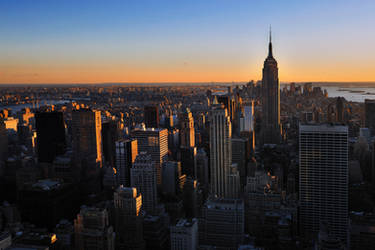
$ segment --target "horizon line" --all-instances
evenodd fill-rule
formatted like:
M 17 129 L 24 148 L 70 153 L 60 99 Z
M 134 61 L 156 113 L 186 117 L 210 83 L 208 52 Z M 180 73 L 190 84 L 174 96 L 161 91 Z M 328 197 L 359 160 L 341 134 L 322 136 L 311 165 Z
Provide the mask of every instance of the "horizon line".
M 0 87 L 2 85 L 101 85 L 106 84 L 104 85 L 112 84 L 137 85 L 152 84 L 150 85 L 165 84 L 242 84 L 252 82 L 258 82 L 262 80 L 249 80 L 247 81 L 160 81 L 154 82 L 150 81 L 140 82 L 82 82 L 62 83 L 64 82 L 56 83 L 50 83 L 46 82 L 34 83 L 21 82 L 13 83 L 0 83 Z M 375 80 L 369 81 L 310 81 L 280 81 L 279 84 L 302 83 L 326 83 L 330 84 L 335 83 L 342 83 L 346 84 L 351 83 L 364 83 L 369 84 L 374 83 L 375 85 Z

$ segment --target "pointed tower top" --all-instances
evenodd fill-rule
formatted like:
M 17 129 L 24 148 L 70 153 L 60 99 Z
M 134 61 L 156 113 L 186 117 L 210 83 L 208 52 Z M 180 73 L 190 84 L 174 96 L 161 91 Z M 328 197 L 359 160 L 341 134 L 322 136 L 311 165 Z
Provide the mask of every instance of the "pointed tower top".
M 269 58 L 273 58 L 272 49 L 272 34 L 271 27 L 270 25 L 269 36 L 269 51 L 268 56 Z
M 272 43 L 272 31 L 271 26 L 270 24 L 269 35 L 269 42 Z

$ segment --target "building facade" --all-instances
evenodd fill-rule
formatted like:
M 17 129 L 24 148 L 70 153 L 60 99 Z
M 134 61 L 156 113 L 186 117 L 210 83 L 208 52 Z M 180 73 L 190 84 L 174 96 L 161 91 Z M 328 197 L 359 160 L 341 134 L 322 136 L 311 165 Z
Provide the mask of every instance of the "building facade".
M 142 203 L 142 195 L 138 193 L 136 188 L 133 188 L 120 186 L 116 190 L 114 194 L 115 220 L 116 242 L 116 248 L 119 249 L 140 250 L 145 248 L 145 243 L 143 239 L 143 224 Z
M 320 225 L 323 223 L 328 225 L 331 235 L 341 240 L 346 245 L 348 229 L 348 127 L 335 125 L 300 125 L 299 132 L 299 159 L 300 165 L 299 184 L 300 206 L 300 228 L 302 235 L 308 238 L 316 236 L 320 229 Z
M 270 36 L 268 56 L 264 62 L 262 84 L 262 124 L 263 130 L 262 134 L 263 144 L 278 144 L 281 138 L 280 119 L 280 90 L 278 74 L 278 70 L 277 61 L 273 57 L 272 51 L 272 47 L 271 34 Z
M 119 186 L 120 185 L 122 185 L 126 187 L 130 186 L 131 181 L 130 180 L 130 170 L 134 162 L 136 157 L 138 154 L 138 144 L 137 140 L 131 139 L 124 139 L 115 142 L 116 153 L 115 158 L 116 163 L 115 165 L 117 173 Z
M 153 161 L 157 172 L 158 185 L 161 185 L 161 167 L 163 163 L 168 159 L 168 129 L 141 128 L 137 128 L 131 132 L 131 136 L 138 141 L 138 152 L 146 152 L 151 155 Z
M 175 226 L 171 226 L 170 232 L 171 244 L 171 249 L 174 250 L 193 250 L 197 249 L 198 245 L 198 220 L 196 219 L 189 220 L 185 219 L 180 219 Z
M 140 152 L 136 158 L 132 168 L 130 172 L 131 174 L 131 187 L 136 187 L 137 191 L 141 193 L 142 197 L 142 203 L 144 210 L 148 213 L 153 214 L 155 211 L 157 203 L 157 191 L 156 170 L 152 161 L 152 157 L 148 154 L 144 152 Z
M 211 111 L 210 130 L 210 162 L 211 184 L 211 191 L 212 195 L 219 197 L 225 197 L 229 192 L 227 182 L 228 184 L 228 176 L 230 172 L 230 168 L 232 163 L 232 144 L 231 139 L 232 135 L 231 122 L 227 111 L 221 105 L 217 104 L 213 106 Z

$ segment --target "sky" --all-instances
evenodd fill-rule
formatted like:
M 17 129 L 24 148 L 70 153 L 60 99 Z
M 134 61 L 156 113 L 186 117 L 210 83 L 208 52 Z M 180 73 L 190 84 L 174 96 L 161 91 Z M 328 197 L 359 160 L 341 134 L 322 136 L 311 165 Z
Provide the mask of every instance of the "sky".
M 273 53 L 279 65 L 279 78 L 281 82 L 326 81 L 375 81 L 375 1 L 371 0 L 352 1 L 340 0 L 290 1 L 268 0 L 263 1 L 253 0 L 178 0 L 88 0 L 84 1 L 72 0 L 0 0 L 0 83 L 92 83 L 115 82 L 222 82 L 260 80 L 264 60 L 267 55 L 269 26 L 272 26 Z

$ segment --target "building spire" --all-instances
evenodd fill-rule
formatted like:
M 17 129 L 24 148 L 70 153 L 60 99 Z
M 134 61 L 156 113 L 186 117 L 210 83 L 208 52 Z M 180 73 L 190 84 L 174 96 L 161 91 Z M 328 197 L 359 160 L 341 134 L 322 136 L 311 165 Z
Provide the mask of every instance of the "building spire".
M 269 42 L 272 43 L 272 31 L 271 26 L 270 24 L 269 35 Z
M 273 58 L 272 49 L 272 34 L 271 27 L 270 25 L 269 36 L 269 51 L 268 56 L 269 58 Z

